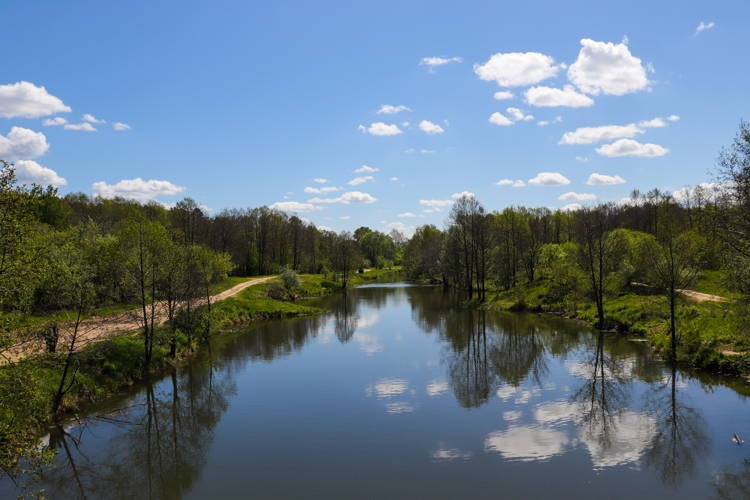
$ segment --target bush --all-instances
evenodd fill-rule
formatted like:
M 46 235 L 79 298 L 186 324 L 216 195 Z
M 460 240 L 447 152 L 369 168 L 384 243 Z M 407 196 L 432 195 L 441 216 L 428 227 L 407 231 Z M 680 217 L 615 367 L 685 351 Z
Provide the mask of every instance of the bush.
M 290 294 L 287 289 L 277 283 L 274 283 L 267 287 L 264 293 L 266 297 L 274 300 L 283 301 L 287 301 L 291 299 Z
M 282 273 L 278 276 L 284 285 L 285 289 L 291 292 L 301 287 L 302 282 L 298 272 L 288 267 L 284 267 L 281 272 Z

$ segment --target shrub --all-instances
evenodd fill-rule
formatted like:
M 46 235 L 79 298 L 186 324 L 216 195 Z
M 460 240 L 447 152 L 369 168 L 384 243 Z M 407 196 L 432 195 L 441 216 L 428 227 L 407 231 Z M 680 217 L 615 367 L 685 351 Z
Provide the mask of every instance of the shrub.
M 284 267 L 281 272 L 282 273 L 278 276 L 284 285 L 285 289 L 291 292 L 301 287 L 302 282 L 298 272 L 288 267 Z
M 277 283 L 273 283 L 267 287 L 264 293 L 266 297 L 275 300 L 282 301 L 286 301 L 291 299 L 290 295 L 287 289 Z

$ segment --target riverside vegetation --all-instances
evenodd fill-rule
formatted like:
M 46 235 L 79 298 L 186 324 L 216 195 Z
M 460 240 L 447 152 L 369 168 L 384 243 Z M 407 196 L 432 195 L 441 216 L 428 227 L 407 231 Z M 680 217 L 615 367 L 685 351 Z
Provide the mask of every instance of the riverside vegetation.
M 715 182 L 669 195 L 655 189 L 644 194 L 636 191 L 622 204 L 603 203 L 566 211 L 517 207 L 489 213 L 474 196 L 464 196 L 454 203 L 443 230 L 427 225 L 417 228 L 411 240 L 396 230 L 387 235 L 362 226 L 353 233 L 320 230 L 306 220 L 266 208 L 224 210 L 210 217 L 199 204 L 188 198 L 168 209 L 156 202 L 95 198 L 77 192 L 60 197 L 55 189 L 18 185 L 11 166 L 4 163 L 0 180 L 0 366 L 0 467 L 11 479 L 34 478 L 49 464 L 53 451 L 36 446 L 39 431 L 48 421 L 174 365 L 221 330 L 241 321 L 319 312 L 294 303 L 295 298 L 320 295 L 361 283 L 401 264 L 412 279 L 427 280 L 469 292 L 469 306 L 548 311 L 579 318 L 605 328 L 644 334 L 665 357 L 717 371 L 744 373 L 748 372 L 747 304 L 750 276 L 750 132 L 744 121 L 733 145 L 719 156 Z M 241 282 L 240 277 L 278 275 L 278 279 L 252 285 L 234 296 L 217 302 L 216 294 Z M 694 302 L 683 293 L 686 288 L 724 297 L 723 301 Z
M 629 198 L 620 203 L 598 203 L 593 206 L 553 212 L 545 208 L 510 207 L 500 212 L 489 212 L 474 196 L 464 196 L 453 203 L 444 231 L 430 225 L 419 227 L 404 248 L 404 265 L 412 278 L 439 282 L 469 291 L 469 306 L 557 313 L 586 321 L 604 330 L 614 330 L 647 336 L 655 349 L 668 359 L 717 372 L 740 374 L 750 373 L 750 327 L 748 309 L 750 302 L 750 126 L 743 121 L 733 144 L 719 154 L 713 182 L 667 194 L 657 189 L 642 193 L 635 189 Z M 707 298 L 690 290 L 712 295 Z

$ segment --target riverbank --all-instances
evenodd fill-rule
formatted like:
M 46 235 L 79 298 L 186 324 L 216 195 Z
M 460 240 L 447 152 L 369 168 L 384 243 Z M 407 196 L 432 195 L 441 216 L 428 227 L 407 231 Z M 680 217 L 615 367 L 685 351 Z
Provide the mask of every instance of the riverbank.
M 711 271 L 703 274 L 694 288 L 697 293 L 682 293 L 678 304 L 676 322 L 678 340 L 676 361 L 685 366 L 722 374 L 750 376 L 750 338 L 745 334 L 747 319 L 745 307 L 734 299 L 732 291 L 722 288 L 718 271 Z M 632 283 L 617 287 L 604 301 L 605 329 L 642 337 L 648 340 L 654 351 L 666 360 L 671 360 L 672 348 L 669 333 L 669 305 L 658 289 L 645 285 Z M 583 295 L 569 296 L 565 301 L 555 301 L 554 282 L 548 278 L 541 278 L 530 284 L 519 285 L 509 290 L 488 292 L 487 302 L 481 304 L 475 299 L 468 306 L 511 311 L 530 311 L 554 314 L 582 321 L 593 326 L 597 323 L 596 306 Z M 709 296 L 714 300 L 704 300 Z

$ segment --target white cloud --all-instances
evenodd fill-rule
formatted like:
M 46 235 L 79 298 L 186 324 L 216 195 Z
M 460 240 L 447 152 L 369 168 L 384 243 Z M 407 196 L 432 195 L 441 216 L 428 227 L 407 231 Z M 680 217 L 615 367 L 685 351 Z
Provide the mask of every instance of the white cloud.
M 375 177 L 369 176 L 365 176 L 361 177 L 358 177 L 348 182 L 349 185 L 358 185 L 364 183 L 368 181 L 373 181 Z
M 350 220 L 351 218 L 351 217 L 347 215 L 348 216 L 343 216 L 339 218 L 342 220 Z
M 372 203 L 378 200 L 369 194 L 356 191 L 352 191 L 343 194 L 340 198 L 328 198 L 324 199 L 318 198 L 314 198 L 308 201 L 308 203 L 341 203 L 345 204 L 356 203 Z
M 330 192 L 334 192 L 340 190 L 344 189 L 343 188 L 331 187 L 313 188 L 315 187 L 306 187 L 304 190 L 305 193 L 320 194 L 324 194 Z M 291 194 L 293 193 L 289 193 L 287 194 Z
M 512 121 L 503 115 L 498 112 L 494 112 L 489 119 L 490 123 L 503 126 L 512 125 L 513 123 Z
M 323 178 L 316 178 L 315 177 L 314 182 L 323 183 L 324 183 L 331 182 Z
M 353 171 L 356 173 L 372 173 L 377 172 L 380 170 L 377 168 L 375 168 L 367 166 L 363 166 L 360 168 Z
M 449 121 L 446 119 L 444 119 L 444 123 L 446 126 L 450 126 Z
M 66 179 L 62 178 L 52 169 L 46 168 L 31 160 L 19 160 L 14 163 L 17 181 L 22 184 L 36 184 L 40 186 L 49 186 L 58 187 L 63 185 L 67 185 Z
M 394 181 L 398 181 L 398 178 L 394 176 L 395 177 L 393 177 L 389 180 Z
M 376 123 L 372 123 L 370 127 L 365 130 L 374 136 L 389 136 L 401 134 L 402 132 L 396 124 L 387 125 L 382 122 L 378 122 Z M 364 126 L 359 126 L 364 130 Z
M 617 175 L 613 176 L 601 175 L 597 173 L 592 173 L 589 178 L 586 184 L 589 185 L 612 185 L 625 183 L 626 181 Z
M 402 111 L 411 111 L 411 109 L 405 106 L 401 105 L 395 107 L 391 105 L 382 105 L 379 111 L 376 112 L 377 115 L 382 113 L 389 114 L 394 114 L 398 113 Z
M 625 137 L 630 138 L 645 131 L 634 124 L 629 125 L 621 126 L 612 125 L 596 127 L 584 127 L 576 129 L 574 132 L 566 132 L 558 144 L 570 145 L 575 144 L 590 144 L 605 140 L 615 139 Z
M 494 184 L 500 186 L 505 185 L 513 185 L 514 181 L 510 179 L 503 179 Z
M 432 150 L 427 150 L 423 149 L 422 148 L 421 153 L 433 153 L 436 151 Z
M 61 117 L 57 117 L 53 119 L 46 119 L 42 122 L 44 126 L 57 126 L 62 125 L 68 123 L 67 120 Z
M 365 133 L 367 129 L 363 125 L 359 125 L 357 129 L 359 131 L 363 131 L 361 132 Z
M 423 210 L 424 213 L 431 213 L 443 211 L 439 208 L 437 207 L 433 207 L 435 208 L 427 209 Z
M 453 201 L 449 200 L 436 200 L 432 199 L 434 200 L 420 200 L 419 203 L 420 205 L 434 207 L 444 207 L 449 206 L 453 204 Z
M 455 199 L 458 199 L 464 197 L 469 197 L 467 198 L 475 197 L 475 194 L 467 191 L 464 191 L 460 193 L 454 193 L 454 194 L 450 196 Z
M 107 122 L 104 120 L 98 120 L 90 114 L 84 114 L 82 118 L 85 121 L 93 123 L 97 123 L 102 124 Z
M 321 231 L 326 231 L 331 232 L 333 231 L 330 227 L 322 225 L 316 227 Z
M 424 119 L 419 126 L 420 129 L 428 134 L 442 133 L 445 131 L 440 126 L 432 123 Z
M 412 148 L 410 149 L 405 151 L 405 153 L 412 153 L 416 151 L 414 148 Z
M 575 211 L 580 209 L 583 208 L 581 204 L 575 203 L 571 203 L 573 204 L 569 204 L 562 207 L 561 208 L 562 211 Z
M 505 111 L 512 116 L 513 121 L 522 121 L 520 120 L 527 121 L 535 119 L 530 115 L 524 115 L 523 110 L 516 108 L 510 107 Z
M 596 195 L 592 194 L 587 194 L 583 193 L 579 194 L 574 192 L 568 192 L 558 197 L 558 200 L 567 201 L 587 201 L 596 199 Z
M 494 94 L 494 99 L 501 100 L 511 99 L 515 98 L 515 95 L 510 91 L 499 91 Z
M 568 70 L 568 79 L 583 92 L 594 95 L 602 93 L 606 95 L 621 95 L 646 89 L 650 83 L 646 76 L 646 70 L 642 65 L 640 59 L 632 55 L 626 44 L 618 44 L 599 42 L 589 39 L 584 39 L 580 41 L 583 46 L 575 63 L 572 64 Z
M 577 156 L 575 159 L 582 162 L 588 162 L 590 158 L 584 157 Z
M 686 187 L 673 192 L 674 199 L 679 203 L 685 203 L 688 199 L 688 197 L 695 199 L 697 187 L 692 188 Z M 712 197 L 723 190 L 723 186 L 718 183 L 703 182 L 698 186 L 703 189 L 704 196 L 708 195 Z
M 403 127 L 407 127 L 409 126 L 409 122 L 407 121 L 403 121 L 405 122 L 401 122 L 401 124 Z
M 594 105 L 594 100 L 583 94 L 578 93 L 572 85 L 565 85 L 563 89 L 552 88 L 543 86 L 532 87 L 524 92 L 525 100 L 531 105 L 538 107 L 556 107 L 560 106 L 575 107 L 586 107 Z
M 531 85 L 552 77 L 556 76 L 561 66 L 555 65 L 552 57 L 533 52 L 526 53 L 509 53 L 505 54 L 499 53 L 494 55 L 483 65 L 476 63 L 473 68 L 479 78 L 486 81 L 494 81 L 499 85 L 505 87 L 511 87 Z
M 113 185 L 109 185 L 104 181 L 94 183 L 91 188 L 93 193 L 104 198 L 112 198 L 117 196 L 125 198 L 140 200 L 147 200 L 155 198 L 157 196 L 165 196 L 174 195 L 183 192 L 186 188 L 174 184 L 168 181 L 162 181 L 154 180 L 144 181 L 140 178 L 129 180 L 123 180 Z
M 648 128 L 655 128 L 664 127 L 668 124 L 661 118 L 656 117 L 652 120 L 647 120 L 641 121 L 638 125 L 639 127 Z
M 715 22 L 710 22 L 707 24 L 703 22 L 700 22 L 700 23 L 696 30 L 695 34 L 696 36 L 703 31 L 707 30 L 715 26 Z
M 43 133 L 39 132 L 35 132 L 29 129 L 14 126 L 6 137 L 0 135 L 0 158 L 10 162 L 14 161 L 21 158 L 31 158 L 43 155 L 50 147 Z
M 447 58 L 437 57 L 426 57 L 421 59 L 419 65 L 425 65 L 430 66 L 431 71 L 437 66 L 445 65 L 451 62 L 462 62 L 462 58 L 460 57 Z
M 524 187 L 526 184 L 521 180 L 516 180 L 512 187 L 516 188 L 519 187 Z
M 278 210 L 284 212 L 301 213 L 305 213 L 317 210 L 322 210 L 322 207 L 317 207 L 311 204 L 307 203 L 303 203 L 292 201 L 287 202 L 278 202 L 268 207 L 273 210 Z
M 64 129 L 67 130 L 80 130 L 92 132 L 90 131 L 96 131 L 96 130 L 90 123 L 86 122 L 78 124 L 68 124 L 64 125 Z
M 112 124 L 114 129 L 118 131 L 130 130 L 132 128 L 127 124 L 119 122 L 115 122 Z
M 398 214 L 397 217 L 416 217 L 418 216 L 414 214 L 409 212 L 405 212 L 407 213 Z
M 67 106 L 58 98 L 48 93 L 44 87 L 38 87 L 31 83 L 24 81 L 13 84 L 0 85 L 0 117 L 9 118 L 19 117 L 28 118 L 37 118 L 61 112 L 70 112 L 71 108 Z
M 653 157 L 662 156 L 669 153 L 669 149 L 658 145 L 649 143 L 645 144 L 638 143 L 637 141 L 629 139 L 621 139 L 612 144 L 604 145 L 595 151 L 603 156 L 612 157 L 632 156 L 645 157 Z
M 624 35 L 621 43 L 625 45 L 627 45 L 629 43 L 629 39 L 628 39 L 627 35 Z
M 528 184 L 532 185 L 541 186 L 558 186 L 567 185 L 571 182 L 560 173 L 543 172 L 538 174 L 535 178 L 529 180 Z
M 676 115 L 672 115 L 667 118 L 670 121 L 677 121 L 681 118 L 680 117 Z

